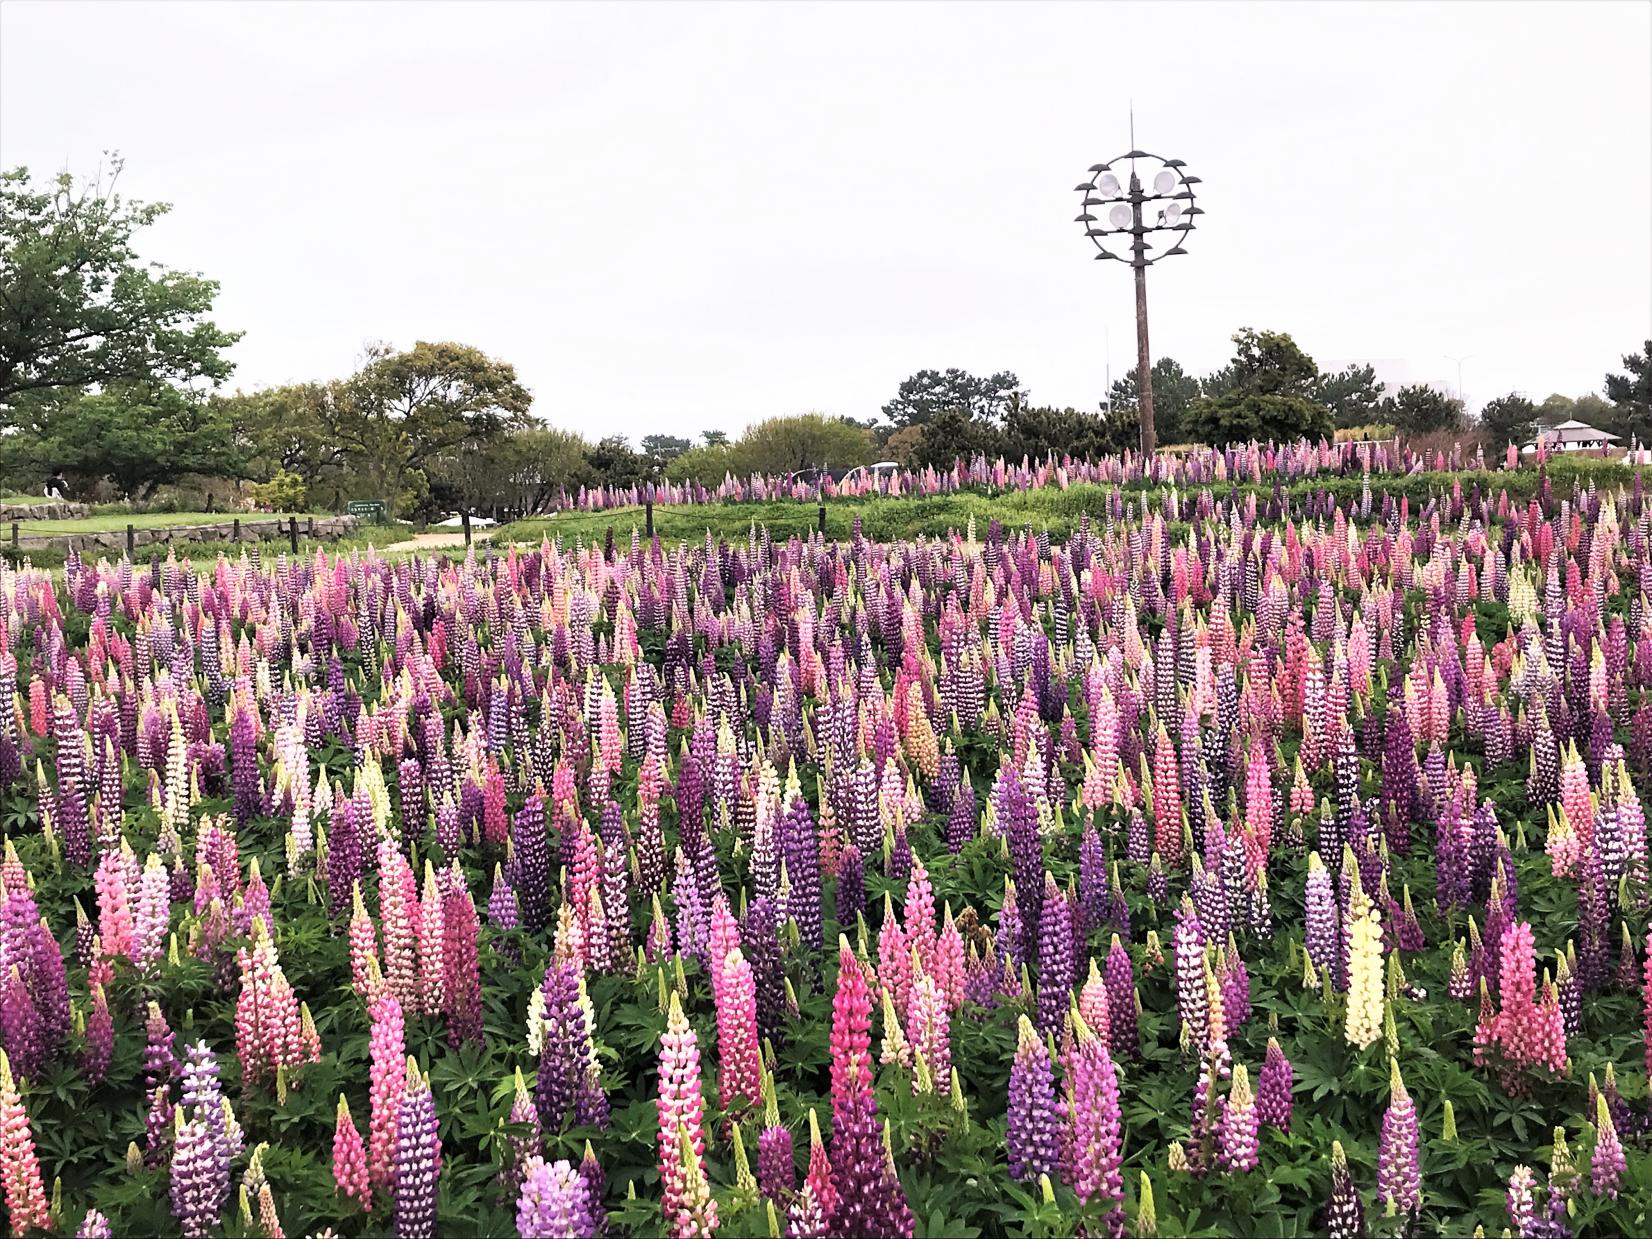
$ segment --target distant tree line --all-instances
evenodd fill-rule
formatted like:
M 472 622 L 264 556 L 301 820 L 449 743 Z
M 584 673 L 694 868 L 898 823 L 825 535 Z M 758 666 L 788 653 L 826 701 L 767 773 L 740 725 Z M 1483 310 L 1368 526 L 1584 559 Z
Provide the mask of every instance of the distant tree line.
M 87 183 L 63 174 L 40 183 L 22 168 L 0 173 L 0 485 L 38 495 L 43 479 L 62 473 L 75 495 L 148 500 L 188 479 L 288 511 L 372 498 L 411 518 L 461 510 L 509 515 L 544 511 L 581 486 L 627 486 L 651 480 L 716 484 L 726 476 L 851 467 L 885 459 L 912 466 L 950 467 L 959 456 L 1085 458 L 1132 448 L 1140 441 L 1136 374 L 1115 382 L 1104 411 L 1036 404 L 1015 374 L 925 369 L 904 380 L 877 417 L 862 419 L 811 413 L 768 418 L 736 435 L 710 428 L 694 439 L 668 434 L 588 440 L 534 417 L 531 395 L 511 364 L 468 344 L 442 341 L 370 345 L 349 375 L 252 391 L 225 391 L 237 334 L 212 318 L 217 282 L 140 259 L 135 237 L 170 208 L 121 196 L 119 157 Z M 1161 444 L 1328 437 L 1338 429 L 1381 425 L 1411 435 L 1468 429 L 1459 400 L 1424 384 L 1385 393 L 1368 365 L 1325 374 L 1287 333 L 1246 328 L 1235 334 L 1233 359 L 1212 374 L 1194 378 L 1169 356 L 1153 364 L 1154 408 Z M 1605 396 L 1549 397 L 1538 405 L 1515 393 L 1487 402 L 1477 427 L 1493 440 L 1527 442 L 1539 426 L 1575 417 L 1628 438 L 1652 439 L 1651 341 L 1605 380 Z

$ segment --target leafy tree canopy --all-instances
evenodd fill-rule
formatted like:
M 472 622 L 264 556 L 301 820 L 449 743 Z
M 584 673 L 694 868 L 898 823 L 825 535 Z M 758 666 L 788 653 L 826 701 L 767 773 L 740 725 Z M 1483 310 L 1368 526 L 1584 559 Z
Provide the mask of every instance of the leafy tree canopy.
M 1381 384 L 1376 379 L 1374 367 L 1361 364 L 1333 373 L 1320 375 L 1315 387 L 1315 400 L 1330 407 L 1337 429 L 1370 425 L 1381 421 L 1381 410 L 1384 398 Z
M 734 458 L 741 473 L 782 473 L 821 466 L 832 468 L 857 466 L 873 461 L 874 443 L 868 431 L 843 419 L 816 413 L 806 413 L 801 415 L 774 417 L 755 424 L 744 432 L 734 447 Z
M 1410 384 L 1400 388 L 1396 394 L 1383 402 L 1381 420 L 1393 425 L 1400 433 L 1417 434 L 1456 430 L 1462 425 L 1463 407 L 1461 401 L 1427 384 Z
M 1236 354 L 1232 361 L 1204 385 L 1206 393 L 1190 405 L 1186 415 L 1186 434 L 1195 441 L 1218 445 L 1255 440 L 1291 441 L 1300 438 L 1328 438 L 1335 432 L 1331 410 L 1316 399 L 1318 367 L 1288 334 L 1244 328 L 1234 335 Z
M 38 185 L 25 167 L 0 173 L 0 364 L 0 423 L 10 420 L 23 393 L 93 389 L 126 381 L 185 383 L 202 378 L 215 383 L 231 373 L 224 352 L 240 335 L 221 330 L 208 318 L 219 285 L 202 277 L 140 262 L 133 237 L 168 211 L 168 204 L 128 201 L 114 191 L 122 165 L 116 156 L 109 177 L 79 185 L 66 173 Z
M 1537 408 L 1529 399 L 1516 392 L 1488 401 L 1480 413 L 1481 426 L 1496 444 L 1513 443 L 1523 445 L 1535 439 L 1537 420 Z
M 1643 445 L 1652 441 L 1652 340 L 1648 340 L 1639 353 L 1631 353 L 1622 358 L 1624 373 L 1607 374 L 1604 385 L 1606 396 L 1615 408 L 1618 432 L 1633 434 Z
M 942 371 L 928 369 L 919 371 L 901 383 L 896 397 L 882 408 L 883 415 L 897 428 L 913 425 L 924 425 L 942 412 L 960 412 L 970 418 L 997 422 L 1013 405 L 1025 402 L 1026 395 L 1014 373 L 1004 371 L 982 378 L 957 368 Z
M 645 436 L 641 441 L 642 453 L 661 463 L 667 462 L 689 450 L 694 445 L 690 439 L 669 435 L 656 434 Z
M 1182 441 L 1184 434 L 1183 425 L 1187 409 L 1201 394 L 1200 381 L 1185 371 L 1172 357 L 1161 357 L 1153 363 L 1151 370 L 1156 435 L 1160 443 L 1174 443 Z M 1115 428 L 1127 424 L 1135 428 L 1131 442 L 1120 441 L 1116 433 L 1110 433 L 1109 440 L 1119 442 L 1110 452 L 1140 445 L 1138 374 L 1133 367 L 1126 375 L 1113 383 L 1111 391 L 1111 414 L 1108 420 Z

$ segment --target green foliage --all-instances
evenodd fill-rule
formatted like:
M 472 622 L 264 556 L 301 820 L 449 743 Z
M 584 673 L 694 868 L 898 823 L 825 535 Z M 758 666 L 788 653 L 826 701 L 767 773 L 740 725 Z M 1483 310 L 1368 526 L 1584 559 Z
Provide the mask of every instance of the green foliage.
M 1394 425 L 1400 433 L 1417 435 L 1459 429 L 1462 424 L 1462 402 L 1427 384 L 1411 384 L 1400 388 L 1396 394 L 1382 402 L 1382 419 Z
M 1159 443 L 1178 443 L 1184 438 L 1187 409 L 1202 394 L 1199 380 L 1185 371 L 1172 357 L 1160 357 L 1151 366 L 1155 430 Z M 1137 369 L 1133 368 L 1112 384 L 1108 441 L 1118 445 L 1106 450 L 1115 451 L 1138 447 L 1140 443 L 1138 378 Z
M 24 485 L 59 469 L 82 484 L 108 480 L 124 498 L 144 499 L 161 483 L 187 473 L 222 475 L 234 472 L 239 455 L 230 427 L 214 406 L 181 389 L 158 381 L 120 381 L 91 394 L 65 388 L 29 393 L 15 401 L 10 409 L 15 433 L 0 438 L 0 472 Z
M 883 407 L 882 413 L 894 426 L 925 425 L 942 413 L 962 413 L 973 419 L 992 421 L 999 419 L 1015 404 L 1024 401 L 1026 396 L 1013 372 L 1004 371 L 985 377 L 977 377 L 956 367 L 942 371 L 927 369 L 919 371 L 901 383 L 896 397 Z
M 1483 429 L 1492 439 L 1495 446 L 1510 443 L 1521 445 L 1532 441 L 1536 435 L 1537 409 L 1529 399 L 1515 392 L 1487 402 L 1480 412 L 1480 422 Z
M 1351 367 L 1333 374 L 1321 374 L 1315 384 L 1315 399 L 1330 408 L 1338 429 L 1368 425 L 1380 421 L 1383 402 L 1382 385 L 1377 382 L 1374 369 L 1369 365 Z
M 587 452 L 587 461 L 594 484 L 623 487 L 637 484 L 653 477 L 653 467 L 648 458 L 637 452 L 623 434 L 604 436 Z
M 641 444 L 642 452 L 653 459 L 656 463 L 666 463 L 682 455 L 693 447 L 692 440 L 670 435 L 654 434 L 643 437 Z
M 396 352 L 384 344 L 370 347 L 364 367 L 351 377 L 331 385 L 317 413 L 328 437 L 346 452 L 362 482 L 361 494 L 394 503 L 394 510 L 404 511 L 428 490 L 428 477 L 420 466 L 462 446 L 489 442 L 513 427 L 521 427 L 532 399 L 510 364 L 489 358 L 478 349 L 458 344 L 418 342 L 411 350 Z
M 1612 402 L 1616 415 L 1616 431 L 1621 434 L 1632 434 L 1643 444 L 1652 441 L 1652 340 L 1648 340 L 1640 352 L 1625 355 L 1622 359 L 1624 374 L 1607 374 L 1604 383 L 1606 397 Z
M 806 413 L 801 415 L 774 417 L 757 423 L 747 429 L 734 446 L 733 457 L 740 473 L 758 472 L 776 474 L 822 466 L 833 468 L 858 466 L 873 461 L 873 440 L 867 431 L 844 420 L 817 413 Z
M 0 173 L 0 413 L 0 424 L 7 422 L 22 395 L 127 383 L 154 385 L 223 379 L 232 369 L 223 353 L 240 335 L 220 330 L 208 317 L 219 287 L 214 281 L 140 261 L 133 236 L 169 211 L 168 204 L 127 201 L 115 191 L 123 161 L 115 156 L 108 176 L 78 185 L 68 172 L 38 185 L 25 167 Z
M 692 448 L 672 459 L 665 468 L 665 477 L 674 483 L 695 482 L 709 487 L 719 484 L 735 467 L 734 449 L 726 441 Z
M 270 510 L 294 512 L 303 510 L 307 501 L 307 489 L 303 478 L 299 474 L 281 470 L 268 482 L 254 485 L 252 489 L 256 503 Z
M 1301 438 L 1331 438 L 1335 428 L 1330 409 L 1316 400 L 1317 366 L 1288 334 L 1244 328 L 1235 334 L 1236 354 L 1232 362 L 1205 382 L 1205 395 L 1188 406 L 1184 431 L 1189 439 L 1218 446 L 1255 440 L 1285 442 Z
M 437 458 L 431 466 L 431 501 L 444 511 L 488 512 L 493 515 L 531 515 L 548 510 L 564 490 L 572 490 L 590 477 L 587 442 L 575 432 L 533 423 L 491 438 L 468 441 Z

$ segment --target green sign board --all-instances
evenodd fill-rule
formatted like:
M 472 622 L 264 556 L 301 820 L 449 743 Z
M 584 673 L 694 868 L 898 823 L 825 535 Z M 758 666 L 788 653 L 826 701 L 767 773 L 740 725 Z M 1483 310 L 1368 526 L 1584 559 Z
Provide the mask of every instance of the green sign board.
M 383 523 L 385 518 L 385 508 L 383 502 L 373 501 L 350 501 L 346 507 L 349 515 L 376 523 Z

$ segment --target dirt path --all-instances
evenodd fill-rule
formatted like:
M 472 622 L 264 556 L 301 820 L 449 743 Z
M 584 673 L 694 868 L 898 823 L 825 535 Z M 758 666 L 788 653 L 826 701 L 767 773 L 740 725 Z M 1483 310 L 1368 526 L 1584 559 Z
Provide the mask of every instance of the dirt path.
M 428 532 L 415 535 L 411 538 L 380 548 L 383 553 L 409 552 L 459 548 L 464 546 L 463 530 L 450 532 Z M 490 529 L 473 529 L 473 542 L 485 542 L 496 530 Z

